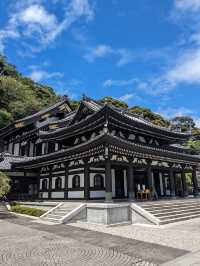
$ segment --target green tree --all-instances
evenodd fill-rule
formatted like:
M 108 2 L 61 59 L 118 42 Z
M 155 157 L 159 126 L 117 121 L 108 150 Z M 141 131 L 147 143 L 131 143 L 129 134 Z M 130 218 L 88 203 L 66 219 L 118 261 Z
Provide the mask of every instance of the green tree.
M 11 113 L 7 112 L 7 111 L 2 109 L 2 111 L 0 108 L 0 128 L 5 127 L 10 121 L 11 123 L 12 117 Z
M 194 118 L 192 118 L 188 116 L 177 116 L 170 120 L 172 127 L 172 129 L 179 129 L 183 132 L 186 132 L 193 129 L 195 127 L 195 123 L 193 119 Z
M 105 103 L 110 104 L 118 108 L 126 110 L 128 109 L 128 105 L 124 102 L 117 99 L 115 99 L 109 96 L 110 97 L 105 97 L 99 100 L 99 102 L 105 104 Z
M 169 125 L 169 121 L 163 118 L 162 116 L 151 111 L 150 109 L 138 106 L 134 106 L 129 109 L 129 112 L 134 113 L 140 115 L 145 119 L 146 119 L 150 121 L 156 125 L 164 127 L 168 127 Z
M 0 55 L 0 76 L 11 76 L 17 78 L 18 78 L 22 75 L 17 71 L 15 66 L 10 64 L 7 62 L 7 58 L 4 56 Z
M 190 148 L 191 149 L 193 149 L 199 153 L 200 153 L 200 140 L 195 140 L 191 138 L 190 138 L 188 142 L 187 141 L 186 146 Z
M 6 195 L 10 190 L 10 179 L 5 173 L 1 172 L 0 172 L 0 197 L 2 197 Z

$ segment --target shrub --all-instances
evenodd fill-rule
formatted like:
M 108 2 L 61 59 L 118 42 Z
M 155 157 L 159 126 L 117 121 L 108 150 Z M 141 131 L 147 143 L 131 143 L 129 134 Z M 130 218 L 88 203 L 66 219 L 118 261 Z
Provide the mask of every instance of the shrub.
M 11 205 L 11 211 L 14 212 L 28 215 L 33 216 L 39 217 L 40 216 L 46 212 L 46 211 L 39 209 L 27 207 L 22 206 L 15 204 L 17 205 Z
M 6 195 L 10 190 L 10 179 L 5 173 L 1 172 L 0 172 L 0 197 L 2 197 Z

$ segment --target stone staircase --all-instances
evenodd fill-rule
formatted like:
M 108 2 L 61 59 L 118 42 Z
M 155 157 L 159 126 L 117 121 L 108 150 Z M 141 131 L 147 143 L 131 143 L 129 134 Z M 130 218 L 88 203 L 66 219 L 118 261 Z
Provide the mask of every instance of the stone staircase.
M 47 212 L 41 216 L 40 215 L 40 220 L 44 222 L 48 222 L 56 224 L 60 224 L 63 223 L 65 218 L 67 219 L 68 215 L 70 220 L 75 214 L 77 214 L 80 210 L 81 212 L 81 206 L 82 208 L 84 204 L 82 204 L 79 202 L 64 202 L 66 203 L 61 203 L 59 204 L 55 207 L 51 209 Z
M 178 222 L 195 218 L 200 217 L 200 199 L 187 199 L 183 200 L 163 201 L 157 202 L 153 202 L 143 203 L 139 204 L 140 209 L 141 208 L 152 216 L 154 216 L 157 221 L 157 224 L 162 225 L 171 223 Z
M 2 202 L 0 202 L 0 213 L 4 213 L 7 212 L 7 209 L 4 203 Z

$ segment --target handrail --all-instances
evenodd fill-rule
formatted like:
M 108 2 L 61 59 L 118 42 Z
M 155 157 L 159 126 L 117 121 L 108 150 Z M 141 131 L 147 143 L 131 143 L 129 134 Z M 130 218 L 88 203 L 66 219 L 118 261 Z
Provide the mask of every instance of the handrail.
M 160 224 L 160 220 L 149 212 L 144 209 L 138 205 L 133 203 L 131 205 L 130 203 L 130 208 L 133 212 L 134 211 L 145 218 L 147 220 L 154 224 L 158 225 Z
M 54 207 L 50 209 L 50 210 L 46 212 L 42 215 L 38 218 L 43 218 L 44 217 L 55 210 L 56 209 L 63 205 L 65 203 L 61 202 L 63 203 L 60 203 Z
M 72 210 L 60 219 L 61 222 L 64 223 L 70 220 L 78 214 L 85 208 L 86 208 L 87 204 L 85 203 L 80 204 L 79 206 Z

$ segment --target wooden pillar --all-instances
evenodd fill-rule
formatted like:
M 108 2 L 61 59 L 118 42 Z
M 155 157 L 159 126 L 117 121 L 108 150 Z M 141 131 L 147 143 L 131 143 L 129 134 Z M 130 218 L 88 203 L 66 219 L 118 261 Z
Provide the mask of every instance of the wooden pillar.
M 68 168 L 69 164 L 67 163 L 65 163 L 65 175 L 64 190 L 64 199 L 68 199 Z
M 128 194 L 129 200 L 134 200 L 135 198 L 135 189 L 134 174 L 134 170 L 133 165 L 130 161 L 129 163 L 128 170 Z
M 105 189 L 106 193 L 105 194 L 105 198 L 106 202 L 112 202 L 112 180 L 111 169 L 111 165 L 110 158 L 106 158 L 105 163 Z
M 85 159 L 84 162 L 84 196 L 85 200 L 89 200 L 90 196 L 90 182 L 89 178 L 90 178 L 89 172 L 89 168 L 88 159 Z
M 173 167 L 172 169 L 173 164 L 170 164 L 169 174 L 170 184 L 170 193 L 172 198 L 175 198 L 176 197 L 175 188 L 175 181 Z
M 186 176 L 184 168 L 185 168 L 183 164 L 181 174 L 182 186 L 183 192 L 183 196 L 186 197 L 188 196 L 188 186 L 186 180 Z
M 198 185 L 197 177 L 196 172 L 196 166 L 193 166 L 192 177 L 192 178 L 194 189 L 193 193 L 195 197 L 198 197 L 199 196 Z
M 52 166 L 49 166 L 49 170 L 50 168 L 49 173 L 49 181 L 48 194 L 48 198 L 51 199 L 52 184 Z
M 152 171 L 151 164 L 152 160 L 148 160 L 147 163 L 147 170 L 146 168 L 148 183 L 148 187 L 152 193 L 153 190 L 153 184 L 152 175 Z

